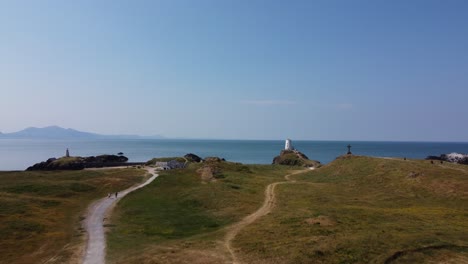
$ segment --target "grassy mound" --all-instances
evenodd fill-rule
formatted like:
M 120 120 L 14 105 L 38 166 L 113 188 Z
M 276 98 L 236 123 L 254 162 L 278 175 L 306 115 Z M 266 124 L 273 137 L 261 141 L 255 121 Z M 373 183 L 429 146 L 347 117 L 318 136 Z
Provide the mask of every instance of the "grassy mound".
M 313 167 L 317 168 L 321 166 L 320 162 L 312 160 L 311 160 L 306 156 L 302 153 L 298 151 L 294 151 L 285 150 L 281 151 L 280 155 L 275 157 L 273 161 L 273 164 L 282 165 L 294 166 Z
M 428 161 L 396 160 L 349 156 L 345 156 L 317 170 L 294 176 L 296 183 L 284 184 L 277 189 L 277 206 L 273 212 L 242 231 L 235 241 L 234 246 L 242 252 L 242 261 L 246 263 L 420 263 L 435 259 L 456 263 L 468 262 L 468 224 L 467 220 L 468 204 L 468 170 L 466 166 L 450 164 L 432 164 Z
M 104 197 L 107 193 L 125 189 L 143 180 L 144 171 L 131 169 L 123 170 L 74 171 L 26 172 L 0 172 L 0 257 L 0 263 L 43 263 L 53 257 L 52 263 L 69 263 L 73 258 L 77 257 L 76 246 L 83 238 L 83 231 L 80 222 L 82 214 L 91 201 L 99 197 Z

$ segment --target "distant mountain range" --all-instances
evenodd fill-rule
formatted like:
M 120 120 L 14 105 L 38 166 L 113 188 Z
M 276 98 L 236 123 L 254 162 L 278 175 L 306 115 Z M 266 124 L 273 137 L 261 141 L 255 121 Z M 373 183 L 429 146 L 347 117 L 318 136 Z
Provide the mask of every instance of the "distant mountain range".
M 9 133 L 0 133 L 0 139 L 163 139 L 165 138 L 159 135 L 151 136 L 125 135 L 103 135 L 94 133 L 84 132 L 69 128 L 67 129 L 57 126 L 49 126 L 41 128 L 30 127 L 17 132 Z

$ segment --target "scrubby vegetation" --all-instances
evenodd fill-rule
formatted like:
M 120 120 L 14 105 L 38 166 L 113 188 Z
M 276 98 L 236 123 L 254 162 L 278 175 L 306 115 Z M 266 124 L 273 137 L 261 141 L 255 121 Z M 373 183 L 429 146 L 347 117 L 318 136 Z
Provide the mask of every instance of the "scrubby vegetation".
M 52 263 L 69 263 L 74 257 L 78 257 L 77 248 L 83 237 L 80 221 L 84 212 L 91 201 L 99 197 L 103 197 L 109 192 L 113 192 L 124 189 L 143 180 L 144 172 L 136 169 L 126 169 L 122 170 L 74 171 L 30 172 L 0 172 L 0 263 L 43 263 L 48 260 Z

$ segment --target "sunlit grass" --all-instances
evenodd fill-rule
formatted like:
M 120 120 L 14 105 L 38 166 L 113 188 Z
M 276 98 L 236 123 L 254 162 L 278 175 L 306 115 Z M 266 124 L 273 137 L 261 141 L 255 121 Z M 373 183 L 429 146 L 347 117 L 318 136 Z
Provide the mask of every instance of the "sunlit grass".
M 144 172 L 136 169 L 125 169 L 123 170 L 75 171 L 31 172 L 0 172 L 0 263 L 41 263 L 53 257 L 55 263 L 66 263 L 75 253 L 72 245 L 78 245 L 83 237 L 80 221 L 86 208 L 92 200 L 104 196 L 109 192 L 113 192 L 124 189 L 143 180 Z
M 416 253 L 410 251 L 433 246 L 442 247 L 425 251 L 419 255 L 419 263 L 436 255 L 451 253 L 446 256 L 468 259 L 466 253 L 468 229 L 468 198 L 465 193 L 468 188 L 467 174 L 468 168 L 461 166 L 434 165 L 424 161 L 411 161 L 378 159 L 363 157 L 351 157 L 338 160 L 318 170 L 295 176 L 297 183 L 281 185 L 277 190 L 279 203 L 273 212 L 247 228 L 240 234 L 235 244 L 243 254 L 243 260 L 247 263 L 259 262 L 304 263 L 383 263 L 396 253 L 409 251 L 408 255 Z M 411 172 L 417 172 L 419 176 L 413 178 Z
M 337 160 L 317 170 L 291 176 L 296 181 L 278 185 L 276 189 L 277 198 L 272 212 L 244 228 L 234 240 L 233 245 L 240 260 L 246 263 L 378 263 L 436 259 L 459 261 L 467 261 L 468 199 L 466 192 L 467 186 L 468 167 L 451 164 L 431 164 L 427 161 L 383 159 L 349 156 Z M 220 176 L 213 181 L 204 182 L 196 171 L 202 164 L 192 164 L 188 169 L 165 172 L 147 188 L 131 195 L 119 204 L 109 239 L 109 261 L 117 263 L 134 263 L 156 260 L 166 263 L 192 262 L 197 263 L 220 263 L 232 260 L 223 245 L 226 227 L 258 209 L 264 200 L 264 190 L 269 183 L 284 181 L 283 177 L 295 168 L 280 166 L 250 166 L 228 163 L 220 163 Z
M 292 168 L 283 166 L 259 165 L 244 165 L 225 162 L 210 164 L 220 169 L 220 174 L 214 181 L 205 181 L 197 174 L 196 170 L 205 164 L 191 164 L 189 168 L 162 172 L 160 176 L 152 183 L 141 191 L 133 193 L 120 202 L 116 209 L 112 222 L 116 226 L 111 229 L 108 239 L 108 257 L 112 262 L 123 263 L 138 263 L 146 258 L 142 252 L 150 252 L 153 245 L 170 245 L 174 243 L 184 247 L 189 247 L 195 243 L 193 239 L 210 243 L 211 239 L 203 236 L 209 233 L 218 238 L 224 235 L 216 232 L 230 224 L 238 221 L 243 217 L 256 210 L 263 203 L 264 189 L 269 183 L 284 180 L 284 176 Z M 136 259 L 128 259 L 129 256 Z

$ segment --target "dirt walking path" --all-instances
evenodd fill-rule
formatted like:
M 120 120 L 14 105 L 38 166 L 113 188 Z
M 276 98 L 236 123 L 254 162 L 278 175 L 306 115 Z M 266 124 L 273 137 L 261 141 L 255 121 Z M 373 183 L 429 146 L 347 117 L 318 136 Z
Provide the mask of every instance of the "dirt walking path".
M 86 248 L 83 258 L 82 264 L 105 264 L 105 250 L 106 246 L 105 233 L 103 222 L 105 217 L 116 203 L 119 200 L 129 193 L 145 186 L 152 182 L 158 175 L 155 172 L 155 168 L 145 168 L 153 176 L 143 183 L 137 186 L 132 187 L 123 191 L 119 192 L 117 197 L 112 193 L 111 198 L 105 197 L 91 204 L 86 215 L 85 227 L 88 237 Z
M 275 202 L 275 189 L 277 185 L 296 182 L 295 180 L 291 180 L 290 176 L 297 174 L 304 173 L 310 170 L 302 170 L 286 175 L 285 176 L 286 181 L 272 183 L 267 186 L 265 192 L 265 199 L 263 205 L 255 212 L 249 215 L 244 218 L 239 222 L 229 227 L 224 239 L 224 243 L 230 254 L 232 258 L 233 264 L 239 264 L 236 254 L 232 246 L 232 242 L 239 232 L 245 227 L 251 224 L 261 217 L 271 212 L 274 206 Z

